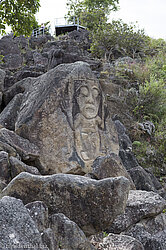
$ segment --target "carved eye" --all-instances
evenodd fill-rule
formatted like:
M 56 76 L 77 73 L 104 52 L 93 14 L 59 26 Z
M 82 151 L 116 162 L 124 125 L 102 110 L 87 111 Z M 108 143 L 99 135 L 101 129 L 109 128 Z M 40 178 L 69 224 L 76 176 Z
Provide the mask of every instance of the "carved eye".
M 93 96 L 96 98 L 97 96 L 98 98 L 99 92 L 98 87 L 97 89 L 96 87 L 92 89 Z
M 89 92 L 87 87 L 84 86 L 80 88 L 80 94 L 85 95 L 83 96 L 88 96 Z

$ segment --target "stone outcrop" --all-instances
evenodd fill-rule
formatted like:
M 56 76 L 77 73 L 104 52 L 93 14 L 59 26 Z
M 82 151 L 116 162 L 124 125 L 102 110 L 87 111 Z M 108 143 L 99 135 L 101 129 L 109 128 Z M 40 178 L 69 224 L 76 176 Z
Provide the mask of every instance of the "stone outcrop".
M 71 250 L 74 249 L 94 250 L 95 250 L 87 239 L 85 235 L 82 230 L 78 227 L 76 223 L 72 221 L 63 214 L 62 213 L 58 213 L 51 216 L 51 223 L 50 221 L 52 232 L 53 230 L 54 238 L 56 238 L 57 244 L 59 247 L 59 248 Z
M 16 249 L 25 248 L 32 248 L 37 250 L 38 249 L 44 249 L 44 246 L 42 242 L 41 236 L 34 222 L 30 216 L 27 210 L 24 206 L 21 200 L 16 199 L 12 197 L 3 197 L 0 201 L 0 212 L 1 216 L 0 217 L 0 249 L 11 249 L 18 248 Z
M 0 131 L 0 144 L 9 146 L 9 148 L 10 148 L 17 152 L 21 158 L 22 159 L 26 161 L 32 161 L 38 158 L 39 156 L 39 150 L 37 146 L 32 143 L 31 143 L 26 139 L 25 139 L 14 133 L 14 132 L 4 128 L 1 128 Z
M 152 191 L 157 192 L 157 190 L 162 189 L 162 186 L 157 179 L 152 173 L 149 173 L 140 166 L 133 168 L 128 171 L 132 179 L 133 180 L 136 187 L 136 189 L 141 190 Z
M 11 179 L 12 179 L 16 176 L 22 172 L 26 172 L 36 175 L 40 175 L 40 173 L 36 167 L 32 166 L 30 166 L 22 162 L 22 161 L 15 157 L 11 156 L 8 160 L 10 165 L 10 169 Z
M 38 146 L 40 150 L 40 158 L 41 170 L 43 174 L 50 174 L 62 172 L 65 173 L 76 173 L 80 174 L 90 172 L 93 162 L 97 157 L 107 155 L 113 152 L 118 155 L 119 149 L 118 138 L 113 123 L 107 113 L 103 95 L 98 81 L 95 77 L 87 63 L 77 62 L 76 63 L 59 65 L 45 74 L 31 81 L 31 84 L 27 85 L 24 93 L 21 106 L 15 126 L 16 133 L 32 142 Z
M 109 232 L 116 233 L 120 233 L 124 231 L 141 220 L 147 217 L 153 217 L 157 215 L 163 211 L 166 207 L 166 201 L 159 195 L 153 192 L 150 192 L 138 190 L 132 190 L 129 192 L 129 196 L 127 202 L 126 208 L 124 214 L 121 215 L 116 218 L 109 229 Z
M 48 176 L 42 176 L 32 175 L 28 173 L 21 173 L 11 181 L 8 185 L 2 192 L 1 196 L 8 195 L 21 199 L 26 204 L 33 201 L 43 201 L 48 207 L 50 214 L 62 213 L 77 224 L 87 235 L 94 234 L 108 228 L 115 218 L 124 211 L 125 208 L 129 190 L 129 181 L 124 177 L 109 178 L 98 181 L 90 179 L 86 177 L 77 176 L 73 175 L 59 174 Z
M 18 111 L 19 111 L 22 99 L 22 93 L 18 93 L 20 94 L 15 95 L 13 99 L 11 101 L 3 110 L 0 114 L 0 124 L 1 126 L 14 131 L 15 129 L 15 124 L 17 117 Z
M 99 243 L 99 248 L 97 249 L 106 250 L 144 250 L 144 248 L 141 242 L 140 242 L 136 239 L 130 236 L 122 235 L 109 234 L 108 236 L 104 238 L 102 242 Z
M 135 189 L 135 186 L 130 176 L 127 171 L 124 167 L 119 156 L 113 153 L 112 153 L 108 156 L 102 157 L 98 157 L 94 162 L 92 166 L 92 172 L 91 174 L 97 179 L 102 179 L 110 177 L 125 176 L 130 182 L 131 189 Z
M 37 201 L 29 203 L 25 206 L 29 213 L 31 217 L 35 223 L 40 233 L 45 232 L 43 231 L 49 227 L 49 219 L 48 208 L 43 202 L 39 201 Z
M 0 104 L 1 108 L 0 121 L 0 191 L 1 195 L 0 206 L 0 249 L 22 248 L 59 250 L 60 249 L 68 249 L 89 250 L 94 248 L 85 235 L 92 235 L 102 231 L 101 235 L 108 236 L 96 241 L 95 248 L 99 249 L 148 250 L 166 250 L 166 227 L 165 200 L 159 196 L 165 197 L 165 190 L 160 183 L 150 171 L 141 167 L 132 151 L 132 142 L 128 135 L 132 135 L 130 129 L 134 118 L 129 108 L 131 98 L 137 94 L 138 82 L 130 82 L 116 74 L 118 69 L 127 63 L 136 63 L 133 59 L 128 57 L 119 59 L 112 63 L 103 63 L 99 60 L 92 57 L 89 51 L 90 43 L 88 31 L 75 31 L 55 40 L 49 35 L 38 37 L 16 37 L 10 35 L 0 39 Z M 138 125 L 149 137 L 154 131 L 154 126 L 150 121 Z M 127 70 L 124 74 L 132 76 L 132 70 Z M 164 164 L 160 171 L 164 177 Z M 3 197 L 7 194 L 17 198 Z M 136 189 L 140 190 L 131 190 L 128 196 L 129 189 Z M 79 174 L 85 176 L 72 175 L 70 174 Z
M 163 250 L 166 249 L 166 214 L 164 213 L 162 213 L 154 217 L 144 219 L 132 226 L 124 232 L 123 233 L 123 234 L 131 236 L 139 240 L 143 245 L 145 249 L 149 249 L 154 250 L 159 249 Z

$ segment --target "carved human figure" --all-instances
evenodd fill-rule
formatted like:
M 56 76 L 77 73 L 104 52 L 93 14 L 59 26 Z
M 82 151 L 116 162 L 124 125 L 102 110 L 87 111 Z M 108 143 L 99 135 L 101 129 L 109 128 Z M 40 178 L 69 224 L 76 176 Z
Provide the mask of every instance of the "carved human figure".
M 94 160 L 100 155 L 101 155 L 100 148 L 100 140 L 99 127 L 102 128 L 102 120 L 98 113 L 99 113 L 99 107 L 101 99 L 101 91 L 99 88 L 98 82 L 97 82 L 93 80 L 85 80 L 87 81 L 82 81 L 82 84 L 78 86 L 77 90 L 76 88 L 77 103 L 79 107 L 79 111 L 76 115 L 75 119 L 74 120 L 74 128 L 75 142 L 76 150 L 78 155 L 84 162 L 86 167 L 89 167 Z

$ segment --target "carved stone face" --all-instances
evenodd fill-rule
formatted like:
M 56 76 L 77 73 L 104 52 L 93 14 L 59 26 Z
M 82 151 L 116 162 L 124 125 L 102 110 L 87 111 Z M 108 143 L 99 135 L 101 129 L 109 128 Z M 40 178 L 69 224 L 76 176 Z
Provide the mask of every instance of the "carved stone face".
M 98 113 L 99 105 L 99 96 L 100 92 L 99 88 L 95 82 L 90 82 L 92 83 L 85 82 L 79 89 L 79 96 L 77 97 L 77 101 L 80 109 L 80 113 L 86 118 L 88 119 L 92 119 L 96 117 Z

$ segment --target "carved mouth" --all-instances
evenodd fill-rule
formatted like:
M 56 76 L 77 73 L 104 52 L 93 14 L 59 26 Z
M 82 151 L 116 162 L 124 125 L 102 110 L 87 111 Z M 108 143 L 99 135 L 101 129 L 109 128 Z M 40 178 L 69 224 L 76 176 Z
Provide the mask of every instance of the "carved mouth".
M 92 108 L 89 107 L 85 109 L 86 111 L 92 113 L 96 111 L 94 110 L 96 109 Z
M 93 105 L 86 105 L 85 110 L 86 111 L 91 113 L 96 112 L 96 107 Z

